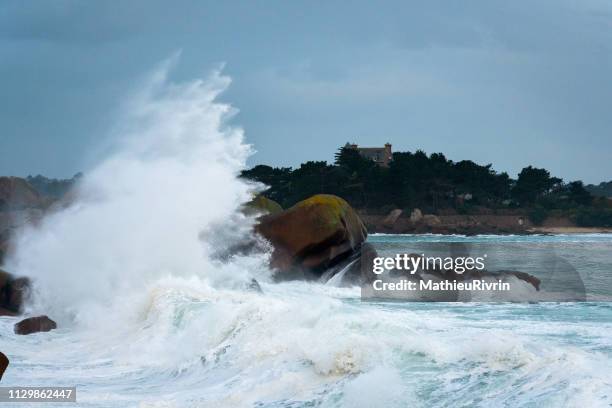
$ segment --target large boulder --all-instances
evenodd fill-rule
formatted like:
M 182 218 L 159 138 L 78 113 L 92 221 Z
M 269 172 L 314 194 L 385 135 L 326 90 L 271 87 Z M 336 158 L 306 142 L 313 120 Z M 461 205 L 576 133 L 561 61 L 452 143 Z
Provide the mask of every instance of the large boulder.
M 9 360 L 7 356 L 1 352 L 0 353 L 0 380 L 1 380 L 4 373 L 9 364 Z
M 411 222 L 415 223 L 419 222 L 423 219 L 423 215 L 420 209 L 419 208 L 415 208 L 411 213 L 410 218 Z
M 296 204 L 287 210 L 261 218 L 256 230 L 271 243 L 274 249 L 271 264 L 281 272 L 297 271 L 308 272 L 315 276 L 320 275 L 321 271 L 335 264 L 358 250 L 367 237 L 367 230 L 360 218 L 347 202 L 341 198 L 333 195 L 320 194 L 311 197 Z
M 0 316 L 5 315 L 17 315 L 22 311 L 25 301 L 30 289 L 30 280 L 24 277 L 16 278 L 12 275 L 0 269 Z
M 47 332 L 57 328 L 56 321 L 51 320 L 48 316 L 44 315 L 42 316 L 32 317 L 23 320 L 15 324 L 14 328 L 14 332 L 19 335 L 28 335 L 33 333 L 42 332 Z
M 43 204 L 43 200 L 40 195 L 25 179 L 16 177 L 0 177 L 0 210 L 7 210 L 39 207 Z
M 441 224 L 440 218 L 435 215 L 429 214 L 423 215 L 422 222 L 428 226 L 436 226 Z

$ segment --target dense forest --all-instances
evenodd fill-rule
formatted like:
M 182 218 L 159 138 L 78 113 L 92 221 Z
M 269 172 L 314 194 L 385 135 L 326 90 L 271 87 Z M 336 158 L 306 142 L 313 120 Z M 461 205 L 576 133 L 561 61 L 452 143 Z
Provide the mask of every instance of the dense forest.
M 427 154 L 422 151 L 393 153 L 393 158 L 388 167 L 382 167 L 363 157 L 357 150 L 343 147 L 336 153 L 334 165 L 323 161 L 309 161 L 296 168 L 275 168 L 265 165 L 258 165 L 242 172 L 242 177 L 263 183 L 269 188 L 263 194 L 276 201 L 286 208 L 314 194 L 321 193 L 335 194 L 344 198 L 354 207 L 384 214 L 394 208 L 406 209 L 419 208 L 429 213 L 437 213 L 449 209 L 461 214 L 478 213 L 484 209 L 493 210 L 511 209 L 524 210 L 537 225 L 551 214 L 569 216 L 582 226 L 612 226 L 612 201 L 605 197 L 596 197 L 586 190 L 581 181 L 564 182 L 561 178 L 554 177 L 546 170 L 530 166 L 522 169 L 517 179 L 512 179 L 506 172 L 498 173 L 490 165 L 479 165 L 469 160 L 455 162 L 446 158 L 442 153 Z

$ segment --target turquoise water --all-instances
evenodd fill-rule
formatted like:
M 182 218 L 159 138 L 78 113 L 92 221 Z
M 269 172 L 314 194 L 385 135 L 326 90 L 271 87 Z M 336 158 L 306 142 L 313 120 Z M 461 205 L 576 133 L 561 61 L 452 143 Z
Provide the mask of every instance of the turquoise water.
M 545 262 L 555 262 L 576 272 L 585 286 L 588 302 L 502 303 L 405 303 L 361 302 L 359 288 L 341 288 L 319 283 L 290 282 L 277 285 L 260 277 L 263 294 L 241 290 L 221 289 L 202 277 L 165 277 L 139 292 L 114 298 L 114 308 L 103 309 L 85 324 L 63 322 L 55 332 L 19 337 L 11 333 L 15 318 L 0 318 L 0 345 L 12 362 L 1 385 L 77 385 L 78 406 L 99 407 L 533 407 L 609 407 L 612 403 L 612 304 L 604 301 L 610 293 L 612 256 L 612 234 L 591 235 L 519 236 L 403 236 L 373 235 L 369 239 L 382 255 L 436 248 L 437 244 L 466 243 L 470 253 L 488 252 L 489 266 L 522 270 L 544 277 L 551 273 Z
M 381 256 L 393 256 L 398 253 L 410 252 L 430 256 L 442 256 L 455 255 L 486 256 L 486 269 L 490 271 L 511 270 L 526 272 L 542 280 L 542 293 L 538 300 L 555 300 L 568 299 L 577 300 L 612 301 L 612 234 L 539 235 L 509 235 L 505 236 L 485 235 L 471 237 L 455 235 L 389 235 L 377 234 L 370 237 L 369 241 L 374 244 Z

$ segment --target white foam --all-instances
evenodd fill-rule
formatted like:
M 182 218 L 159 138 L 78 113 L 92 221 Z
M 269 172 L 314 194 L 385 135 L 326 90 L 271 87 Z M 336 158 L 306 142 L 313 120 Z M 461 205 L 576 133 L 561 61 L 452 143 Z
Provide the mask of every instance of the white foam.
M 215 246 L 229 246 L 232 235 L 219 233 L 225 231 L 240 231 L 245 237 L 253 221 L 240 213 L 237 207 L 249 200 L 253 187 L 236 177 L 251 151 L 250 146 L 244 143 L 242 129 L 226 125 L 236 110 L 215 100 L 231 80 L 215 71 L 206 79 L 177 84 L 168 81 L 167 76 L 173 61 L 168 61 L 152 74 L 143 86 L 126 102 L 123 115 L 114 126 L 112 153 L 85 174 L 76 191 L 75 197 L 70 207 L 50 215 L 37 227 L 26 230 L 18 237 L 16 254 L 8 262 L 8 268 L 34 279 L 37 303 L 32 306 L 34 312 L 46 312 L 66 324 L 73 318 L 93 314 L 93 308 L 109 306 L 125 293 L 140 290 L 163 276 L 197 277 L 218 282 L 244 279 L 253 272 L 261 272 L 259 260 L 252 258 L 232 263 L 217 262 L 211 255 Z

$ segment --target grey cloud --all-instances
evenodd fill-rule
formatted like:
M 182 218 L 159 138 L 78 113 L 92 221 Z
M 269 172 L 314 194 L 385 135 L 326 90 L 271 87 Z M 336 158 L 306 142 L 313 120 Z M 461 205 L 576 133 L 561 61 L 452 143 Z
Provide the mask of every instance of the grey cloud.
M 241 110 L 235 121 L 245 127 L 247 137 L 259 152 L 251 161 L 290 166 L 309 159 L 332 159 L 336 147 L 350 139 L 365 144 L 392 142 L 397 149 L 441 151 L 457 161 L 468 157 L 514 174 L 527 164 L 542 166 L 567 179 L 583 178 L 590 183 L 612 178 L 612 163 L 602 159 L 612 147 L 608 109 L 612 102 L 612 49 L 611 4 L 598 1 L 543 1 L 521 2 L 490 1 L 450 2 L 363 1 L 289 2 L 206 2 L 185 0 L 170 3 L 159 1 L 94 2 L 76 1 L 10 1 L 0 4 L 0 150 L 13 152 L 0 162 L 0 174 L 44 173 L 64 177 L 84 168 L 84 159 L 108 128 L 117 105 L 131 86 L 158 62 L 182 48 L 182 59 L 173 75 L 176 80 L 198 76 L 220 62 L 226 62 L 225 72 L 233 77 L 233 85 L 222 98 Z

